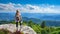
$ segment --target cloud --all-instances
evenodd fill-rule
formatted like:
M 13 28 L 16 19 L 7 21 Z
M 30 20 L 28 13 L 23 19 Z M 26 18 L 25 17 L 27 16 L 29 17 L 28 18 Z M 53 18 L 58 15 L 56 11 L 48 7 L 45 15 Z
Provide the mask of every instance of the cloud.
M 19 7 L 22 5 L 18 4 L 12 4 L 14 3 L 2 4 L 0 2 L 0 12 L 14 12 L 18 9 L 21 9 Z
M 60 13 L 60 6 L 56 5 L 50 5 L 46 4 L 36 5 L 26 4 L 24 5 L 20 4 L 16 4 L 12 3 L 4 4 L 0 3 L 0 12 L 10 12 L 8 13 L 14 12 L 18 9 L 23 13 Z

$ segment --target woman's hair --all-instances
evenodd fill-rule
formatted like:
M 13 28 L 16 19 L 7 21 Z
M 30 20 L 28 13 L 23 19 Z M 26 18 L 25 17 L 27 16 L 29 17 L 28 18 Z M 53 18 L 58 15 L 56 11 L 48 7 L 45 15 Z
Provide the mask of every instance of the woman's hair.
M 16 14 L 19 13 L 19 10 L 16 10 Z
M 18 11 L 20 10 L 16 10 L 16 13 L 20 12 Z

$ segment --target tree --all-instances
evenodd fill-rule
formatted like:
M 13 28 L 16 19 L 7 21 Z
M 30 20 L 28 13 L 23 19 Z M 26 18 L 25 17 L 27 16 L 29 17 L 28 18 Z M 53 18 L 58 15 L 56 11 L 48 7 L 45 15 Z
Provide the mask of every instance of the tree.
M 41 28 L 45 28 L 45 22 L 44 20 L 41 24 Z

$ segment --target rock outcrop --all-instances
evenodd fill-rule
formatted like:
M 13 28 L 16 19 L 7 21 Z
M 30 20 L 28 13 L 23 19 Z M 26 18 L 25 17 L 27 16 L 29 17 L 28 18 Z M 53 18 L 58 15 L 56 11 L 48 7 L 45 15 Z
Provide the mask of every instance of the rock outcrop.
M 12 32 L 15 32 L 16 30 L 16 25 L 14 24 L 2 24 L 1 26 L 0 24 L 0 29 L 6 29 Z M 36 33 L 31 27 L 22 25 L 21 27 L 21 31 L 25 34 L 27 33 L 30 34 L 36 34 Z M 20 25 L 18 28 L 19 31 L 20 27 Z

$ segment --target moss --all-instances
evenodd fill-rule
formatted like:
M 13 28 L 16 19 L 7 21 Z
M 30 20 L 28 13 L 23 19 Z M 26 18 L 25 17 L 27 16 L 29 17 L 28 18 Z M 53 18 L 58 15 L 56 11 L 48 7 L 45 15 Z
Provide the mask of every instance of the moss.
M 0 29 L 0 34 L 7 34 L 11 31 L 9 31 L 5 29 Z

